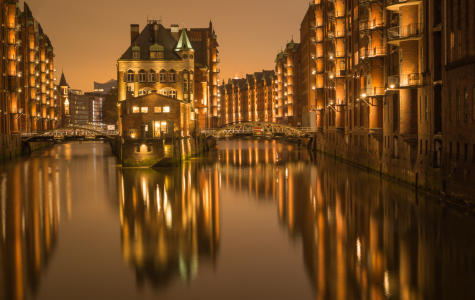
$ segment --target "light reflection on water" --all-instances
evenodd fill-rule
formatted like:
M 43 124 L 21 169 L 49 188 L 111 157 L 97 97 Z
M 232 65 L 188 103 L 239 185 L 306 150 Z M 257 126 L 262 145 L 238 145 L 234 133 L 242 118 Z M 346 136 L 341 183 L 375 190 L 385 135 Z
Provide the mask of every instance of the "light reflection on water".
M 178 170 L 120 169 L 107 144 L 68 144 L 35 153 L 32 157 L 0 165 L 0 299 L 7 299 L 143 299 L 340 299 L 465 299 L 475 294 L 475 261 L 475 219 L 468 212 L 371 174 L 318 154 L 295 150 L 295 145 L 268 141 L 226 141 L 210 152 L 185 164 Z M 84 246 L 93 246 L 89 252 Z

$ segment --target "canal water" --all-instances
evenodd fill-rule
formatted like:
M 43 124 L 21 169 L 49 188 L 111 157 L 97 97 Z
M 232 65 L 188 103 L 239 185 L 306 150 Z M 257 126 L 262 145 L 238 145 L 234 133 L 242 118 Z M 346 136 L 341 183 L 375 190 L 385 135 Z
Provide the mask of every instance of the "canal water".
M 0 165 L 0 299 L 328 299 L 473 299 L 475 292 L 475 218 L 466 210 L 416 192 L 409 188 L 319 154 L 297 149 L 295 145 L 270 141 L 219 141 L 217 147 L 201 157 L 193 159 L 177 170 L 122 169 L 106 143 L 75 143 L 58 145 L 17 160 Z

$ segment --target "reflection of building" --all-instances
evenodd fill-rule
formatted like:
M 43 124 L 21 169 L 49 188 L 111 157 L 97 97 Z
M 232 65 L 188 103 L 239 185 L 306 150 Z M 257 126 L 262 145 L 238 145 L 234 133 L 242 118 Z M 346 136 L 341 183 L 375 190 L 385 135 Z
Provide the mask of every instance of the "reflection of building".
M 206 170 L 200 169 L 196 166 L 186 165 L 180 171 L 161 173 L 154 170 L 123 170 L 121 184 L 120 211 L 122 239 L 122 251 L 124 260 L 135 268 L 139 282 L 149 281 L 152 285 L 157 287 L 164 286 L 177 275 L 184 281 L 189 281 L 197 274 L 200 264 L 208 262 L 214 264 L 219 248 L 219 206 L 218 175 L 217 171 L 209 175 Z
M 274 202 L 278 209 L 278 218 L 294 241 L 302 241 L 305 267 L 318 299 L 463 299 L 475 293 L 475 287 L 472 283 L 475 274 L 473 269 L 475 245 L 474 219 L 453 207 L 440 205 L 433 199 L 391 182 L 382 181 L 376 176 L 318 154 L 312 158 L 313 163 L 309 163 L 306 156 L 296 157 L 298 153 L 289 154 L 287 158 L 283 156 L 286 145 L 282 144 L 264 146 L 250 141 L 235 141 L 238 146 L 218 151 L 218 168 L 221 172 L 222 181 L 221 188 L 223 198 L 227 192 L 235 193 L 245 190 L 257 201 Z
M 27 169 L 23 164 L 11 165 L 7 170 L 11 170 L 0 177 L 0 299 L 25 300 L 32 290 L 33 295 L 38 287 L 42 271 L 45 267 L 53 252 L 57 238 L 59 219 L 59 195 L 49 192 L 48 185 L 58 187 L 60 179 L 58 172 L 50 173 L 48 169 L 40 165 L 40 160 L 31 160 Z

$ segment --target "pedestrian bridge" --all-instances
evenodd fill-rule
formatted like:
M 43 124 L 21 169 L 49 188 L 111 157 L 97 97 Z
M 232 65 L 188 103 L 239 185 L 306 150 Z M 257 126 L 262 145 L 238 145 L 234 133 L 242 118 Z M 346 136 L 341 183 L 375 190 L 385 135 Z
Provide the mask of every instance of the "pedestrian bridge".
M 315 132 L 315 128 L 307 127 L 309 128 L 298 128 L 282 124 L 267 122 L 245 122 L 239 123 L 231 124 L 221 128 L 211 129 L 201 129 L 201 133 L 206 135 L 208 138 L 213 137 L 217 139 L 248 138 L 270 138 L 268 139 L 280 138 L 299 139 L 311 137 L 313 132 Z
M 102 128 L 85 126 L 69 126 L 71 127 L 60 128 L 44 131 L 40 133 L 21 133 L 22 142 L 49 141 L 73 141 L 92 140 L 96 140 L 113 139 L 120 133 L 117 131 L 113 131 L 103 130 Z

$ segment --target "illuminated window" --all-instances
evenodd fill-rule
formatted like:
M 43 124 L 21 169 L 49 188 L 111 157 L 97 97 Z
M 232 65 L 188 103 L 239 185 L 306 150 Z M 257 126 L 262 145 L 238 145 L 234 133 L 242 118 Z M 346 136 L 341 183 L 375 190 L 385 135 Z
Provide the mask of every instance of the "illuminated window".
M 170 107 L 166 106 L 164 107 L 163 108 L 163 112 L 165 113 L 169 113 L 170 111 Z
M 145 69 L 144 71 L 143 69 L 139 71 L 139 82 L 145 82 L 146 78 L 146 74 Z
M 159 94 L 166 96 L 167 96 L 167 90 L 161 90 L 160 89 Z
M 160 82 L 162 83 L 166 83 L 167 81 L 167 74 L 165 70 L 161 70 L 159 74 L 160 74 Z
M 140 96 L 148 94 L 147 93 L 147 91 L 145 90 L 140 90 L 139 93 Z
M 127 82 L 134 82 L 134 72 L 132 70 L 128 70 L 127 75 Z
M 141 113 L 148 113 L 148 107 L 141 107 Z
M 169 90 L 168 92 L 168 96 L 175 99 L 177 98 L 176 94 L 176 90 Z
M 149 69 L 148 78 L 148 82 L 155 82 L 155 72 L 152 68 L 150 71 Z
M 134 138 L 138 137 L 137 136 L 137 129 L 131 128 L 130 127 L 128 131 L 129 137 Z
M 170 70 L 172 71 L 169 71 L 169 82 L 176 82 L 176 72 L 174 70 Z
M 135 113 L 139 113 L 140 111 L 139 107 L 135 106 L 134 106 L 132 110 L 134 114 Z
M 157 113 L 161 113 L 162 112 L 162 108 L 160 107 L 154 107 L 154 112 Z

